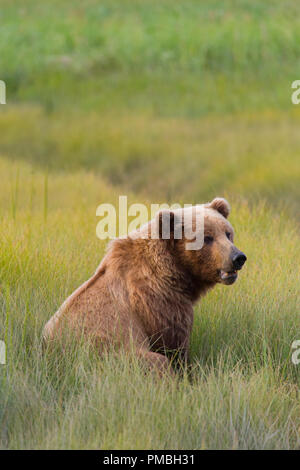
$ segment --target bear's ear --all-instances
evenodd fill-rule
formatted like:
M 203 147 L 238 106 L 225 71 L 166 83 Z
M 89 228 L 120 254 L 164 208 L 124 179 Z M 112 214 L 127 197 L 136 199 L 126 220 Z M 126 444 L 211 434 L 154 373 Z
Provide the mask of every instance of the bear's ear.
M 175 213 L 169 210 L 163 210 L 158 213 L 158 230 L 159 238 L 162 239 L 173 239 L 174 237 L 175 223 Z
M 218 211 L 220 213 L 226 218 L 227 218 L 230 212 L 230 206 L 227 200 L 223 198 L 215 198 L 209 205 L 208 207 Z

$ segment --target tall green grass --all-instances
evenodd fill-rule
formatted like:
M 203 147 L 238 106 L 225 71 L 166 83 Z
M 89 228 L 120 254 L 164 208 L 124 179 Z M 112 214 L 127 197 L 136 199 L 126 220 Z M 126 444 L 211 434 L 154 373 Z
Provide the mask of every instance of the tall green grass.
M 299 233 L 284 213 L 277 213 L 262 204 L 252 211 L 244 201 L 234 202 L 231 220 L 236 228 L 236 244 L 247 253 L 248 261 L 237 283 L 233 287 L 219 286 L 204 299 L 196 310 L 192 344 L 192 371 L 190 377 L 159 379 L 145 374 L 136 360 L 120 351 L 100 358 L 83 344 L 65 350 L 43 351 L 41 340 L 42 327 L 69 293 L 93 272 L 104 253 L 105 243 L 96 238 L 95 200 L 99 203 L 116 197 L 115 190 L 88 173 L 80 172 L 64 175 L 48 175 L 47 220 L 44 215 L 45 174 L 23 163 L 13 168 L 9 160 L 1 159 L 1 170 L 5 184 L 0 193 L 2 208 L 0 266 L 1 300 L 0 314 L 1 336 L 7 343 L 7 366 L 0 366 L 1 382 L 0 404 L 1 448 L 159 448 L 163 449 L 228 448 L 296 448 L 300 446 L 299 370 L 291 361 L 291 343 L 298 338 L 300 329 L 297 266 L 300 260 Z M 12 218 L 9 187 L 15 188 L 17 173 L 21 195 Z
M 45 170 L 74 170 L 82 168 L 95 171 L 112 183 L 121 186 L 124 192 L 131 190 L 149 198 L 181 200 L 182 202 L 197 203 L 213 198 L 219 192 L 242 196 L 257 203 L 260 198 L 266 198 L 274 205 L 283 203 L 295 215 L 300 199 L 300 186 L 299 147 L 300 143 L 298 110 L 283 113 L 272 111 L 261 113 L 242 113 L 233 116 L 219 117 L 214 116 L 192 120 L 156 117 L 147 113 L 122 115 L 87 113 L 52 114 L 48 116 L 38 107 L 27 106 L 23 108 L 13 107 L 0 115 L 0 125 L 3 131 L 0 148 L 15 161 L 27 159 Z

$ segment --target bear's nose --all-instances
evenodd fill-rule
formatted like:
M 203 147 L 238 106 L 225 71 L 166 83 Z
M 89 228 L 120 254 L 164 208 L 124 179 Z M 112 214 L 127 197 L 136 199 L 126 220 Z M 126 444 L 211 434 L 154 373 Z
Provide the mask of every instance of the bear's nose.
M 240 251 L 233 256 L 232 261 L 234 269 L 239 270 L 241 269 L 247 259 L 246 255 Z

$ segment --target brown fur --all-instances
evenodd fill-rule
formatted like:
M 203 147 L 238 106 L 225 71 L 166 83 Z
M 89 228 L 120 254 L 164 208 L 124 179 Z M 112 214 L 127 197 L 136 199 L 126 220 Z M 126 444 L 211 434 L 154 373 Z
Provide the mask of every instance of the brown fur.
M 230 208 L 226 200 L 216 199 L 205 207 L 205 235 L 214 237 L 214 243 L 205 244 L 201 250 L 185 250 L 185 239 L 175 241 L 171 234 L 171 240 L 142 238 L 139 231 L 123 239 L 117 239 L 111 242 L 107 253 L 93 277 L 73 293 L 45 326 L 44 337 L 48 340 L 57 337 L 66 325 L 70 331 L 94 340 L 99 349 L 114 342 L 129 346 L 133 344 L 137 354 L 144 359 L 152 366 L 161 370 L 169 368 L 168 352 L 177 351 L 183 359 L 187 359 L 190 338 L 193 322 L 193 304 L 220 280 L 219 275 L 220 269 L 230 270 L 230 255 L 233 245 L 233 229 L 224 216 L 228 216 Z M 226 233 L 230 232 L 231 241 L 227 238 Z M 171 221 L 175 219 L 172 213 Z

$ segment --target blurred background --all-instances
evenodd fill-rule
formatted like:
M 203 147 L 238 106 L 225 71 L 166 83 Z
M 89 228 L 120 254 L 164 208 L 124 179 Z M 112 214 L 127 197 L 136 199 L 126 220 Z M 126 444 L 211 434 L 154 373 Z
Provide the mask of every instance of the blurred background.
M 283 204 L 294 216 L 300 199 L 300 168 L 299 161 L 300 139 L 300 108 L 291 103 L 291 83 L 300 77 L 300 22 L 298 1 L 260 0 L 214 0 L 207 2 L 195 0 L 178 1 L 166 0 L 77 0 L 27 1 L 1 0 L 0 59 L 0 78 L 7 83 L 7 105 L 0 106 L 0 152 L 2 157 L 15 162 L 30 162 L 33 168 L 51 172 L 89 171 L 126 194 L 132 192 L 153 202 L 167 201 L 193 203 L 200 203 L 219 195 L 244 197 L 251 202 L 266 199 L 271 204 Z

